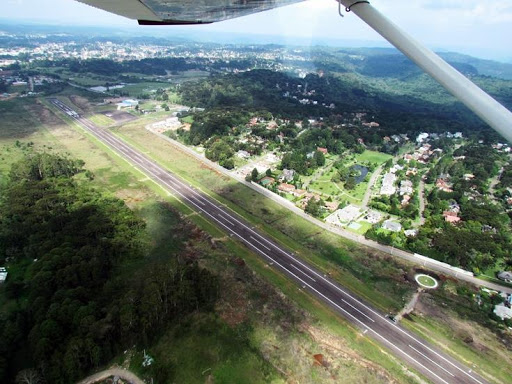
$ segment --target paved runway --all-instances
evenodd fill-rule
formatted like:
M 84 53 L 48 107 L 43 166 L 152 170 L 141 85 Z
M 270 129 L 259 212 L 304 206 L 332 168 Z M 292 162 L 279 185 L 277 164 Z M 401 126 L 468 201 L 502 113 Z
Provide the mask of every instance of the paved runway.
M 268 238 L 235 213 L 212 198 L 186 183 L 169 171 L 165 169 L 105 129 L 97 127 L 88 120 L 80 116 L 71 108 L 57 99 L 48 99 L 51 103 L 74 120 L 84 129 L 92 134 L 138 168 L 154 181 L 177 197 L 194 210 L 262 257 L 272 267 L 282 272 L 301 287 L 329 305 L 334 311 L 361 330 L 362 334 L 375 340 L 391 351 L 394 355 L 435 383 L 483 384 L 488 382 L 454 359 L 445 354 L 432 345 L 389 320 L 380 312 L 303 261 L 293 255 L 290 251 Z

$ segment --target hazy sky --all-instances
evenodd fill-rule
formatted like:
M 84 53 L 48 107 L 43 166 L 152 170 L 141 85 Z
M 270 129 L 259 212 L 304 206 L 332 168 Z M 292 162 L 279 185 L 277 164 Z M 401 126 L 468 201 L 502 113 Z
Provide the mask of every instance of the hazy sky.
M 454 50 L 483 57 L 512 60 L 512 45 L 509 40 L 512 35 L 512 0 L 371 0 L 372 5 L 429 47 L 436 49 Z M 382 42 L 382 38 L 362 22 L 353 14 L 348 14 L 342 20 L 337 13 L 337 4 L 335 0 L 308 0 L 306 2 L 258 14 L 206 26 L 168 27 L 149 27 L 158 29 L 158 34 L 162 33 L 161 28 L 168 28 L 169 35 L 187 29 L 205 32 L 214 31 L 241 33 L 282 35 L 303 38 L 306 45 L 312 36 L 330 38 L 337 37 L 347 40 L 363 40 L 371 42 Z M 135 26 L 136 22 L 98 10 L 72 0 L 2 0 L 2 13 L 0 17 L 15 20 L 26 20 L 51 23 L 60 22 L 64 24 L 129 26 Z

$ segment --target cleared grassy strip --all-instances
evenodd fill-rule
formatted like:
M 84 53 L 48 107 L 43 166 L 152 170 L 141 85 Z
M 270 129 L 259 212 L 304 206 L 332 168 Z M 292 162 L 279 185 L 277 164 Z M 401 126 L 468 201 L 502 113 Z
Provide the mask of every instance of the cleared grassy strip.
M 505 353 L 501 355 L 497 355 L 494 350 L 487 348 L 477 350 L 470 347 L 459 338 L 454 336 L 452 330 L 437 322 L 435 319 L 422 316 L 411 315 L 411 320 L 404 318 L 401 323 L 405 327 L 418 334 L 425 339 L 456 358 L 460 361 L 465 364 L 488 380 L 495 383 L 510 383 L 510 364 L 512 364 L 512 355 L 505 356 Z M 496 343 L 496 340 L 486 339 L 487 343 Z M 508 365 L 505 361 L 508 360 Z
M 397 311 L 412 293 L 414 287 L 402 281 L 400 271 L 402 267 L 389 256 L 364 247 L 323 230 L 247 187 L 219 173 L 208 168 L 203 164 L 178 150 L 173 146 L 148 132 L 137 124 L 130 124 L 115 130 L 122 138 L 141 151 L 149 155 L 163 166 L 178 174 L 188 182 L 204 191 L 245 218 L 254 225 L 263 230 L 277 241 L 296 252 L 302 257 L 333 277 L 349 288 L 385 311 Z

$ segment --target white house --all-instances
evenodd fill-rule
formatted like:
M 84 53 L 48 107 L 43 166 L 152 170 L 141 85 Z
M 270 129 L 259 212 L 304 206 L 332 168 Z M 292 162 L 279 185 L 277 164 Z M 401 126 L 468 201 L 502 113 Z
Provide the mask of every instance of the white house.
M 402 227 L 400 223 L 394 222 L 390 220 L 385 220 L 382 226 L 382 228 L 383 228 L 393 232 L 397 232 L 401 231 Z
M 8 273 L 5 267 L 0 267 L 0 283 L 2 283 L 6 280 Z

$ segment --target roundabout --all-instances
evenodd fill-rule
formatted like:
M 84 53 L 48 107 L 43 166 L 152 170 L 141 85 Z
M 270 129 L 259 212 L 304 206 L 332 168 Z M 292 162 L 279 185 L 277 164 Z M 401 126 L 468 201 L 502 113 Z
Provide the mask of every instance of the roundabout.
M 430 289 L 434 289 L 438 287 L 438 281 L 432 277 L 428 275 L 424 274 L 417 274 L 416 276 L 415 274 L 415 279 L 418 284 L 419 285 L 424 288 Z

